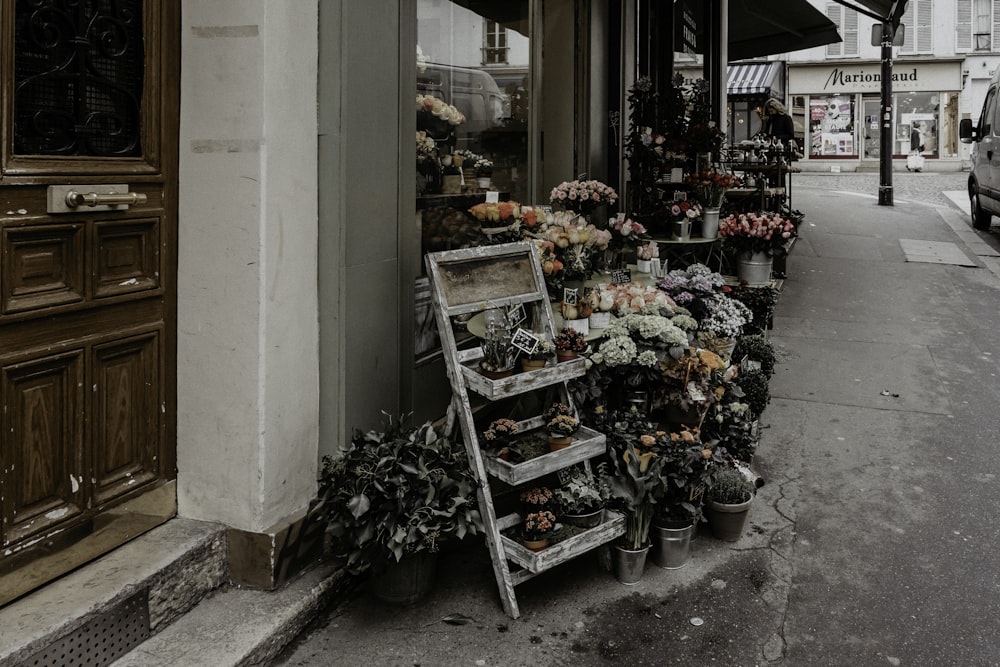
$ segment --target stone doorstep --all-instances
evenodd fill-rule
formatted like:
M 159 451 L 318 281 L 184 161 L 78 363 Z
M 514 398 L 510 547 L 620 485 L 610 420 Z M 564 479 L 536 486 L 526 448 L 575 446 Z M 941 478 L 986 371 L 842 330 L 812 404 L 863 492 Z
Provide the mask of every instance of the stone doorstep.
M 123 605 L 138 605 L 149 617 L 143 634 L 154 634 L 199 603 L 207 594 L 227 583 L 227 553 L 225 528 L 216 524 L 180 519 L 173 519 L 100 558 L 21 598 L 0 609 L 0 667 L 11 667 L 36 656 L 69 637 L 74 645 L 74 650 L 85 656 L 94 637 L 88 637 L 90 628 L 104 626 L 121 611 Z
M 0 667 L 14 667 L 40 655 L 51 664 L 44 652 L 55 646 L 68 647 L 80 664 L 106 665 L 108 653 L 118 667 L 190 664 L 209 664 L 214 666 L 267 664 L 329 604 L 352 584 L 341 568 L 316 562 L 275 591 L 244 589 L 228 585 L 226 527 L 187 519 L 173 519 L 99 559 L 0 609 Z M 95 636 L 127 634 L 135 629 L 118 629 L 123 613 L 135 625 L 135 615 L 140 615 L 144 625 L 148 614 L 148 628 L 142 628 L 141 636 L 124 647 L 120 638 L 95 644 Z M 180 658 L 189 654 L 190 662 Z

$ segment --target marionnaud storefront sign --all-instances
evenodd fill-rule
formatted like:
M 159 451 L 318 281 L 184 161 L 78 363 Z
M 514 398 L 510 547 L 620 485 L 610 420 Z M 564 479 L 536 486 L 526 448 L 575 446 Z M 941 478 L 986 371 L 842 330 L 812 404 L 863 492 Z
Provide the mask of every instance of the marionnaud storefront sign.
M 789 93 L 794 94 L 849 93 L 878 93 L 881 89 L 881 63 L 877 61 L 854 63 L 832 63 L 820 65 L 790 65 L 789 70 Z M 961 60 L 949 61 L 919 62 L 903 60 L 894 62 L 892 70 L 893 90 L 901 92 L 935 92 L 961 89 Z

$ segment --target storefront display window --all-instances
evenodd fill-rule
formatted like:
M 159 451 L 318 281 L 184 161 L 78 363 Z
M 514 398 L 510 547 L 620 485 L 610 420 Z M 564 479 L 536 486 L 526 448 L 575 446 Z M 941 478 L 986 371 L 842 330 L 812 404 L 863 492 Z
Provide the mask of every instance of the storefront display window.
M 937 93 L 896 93 L 895 98 L 895 116 L 894 123 L 896 131 L 895 153 L 901 155 L 916 153 L 931 157 L 938 157 L 939 149 L 938 113 L 941 95 Z
M 810 117 L 810 137 L 809 156 L 815 158 L 844 157 L 857 157 L 857 151 L 855 145 L 855 101 L 852 95 L 812 96 L 809 103 Z

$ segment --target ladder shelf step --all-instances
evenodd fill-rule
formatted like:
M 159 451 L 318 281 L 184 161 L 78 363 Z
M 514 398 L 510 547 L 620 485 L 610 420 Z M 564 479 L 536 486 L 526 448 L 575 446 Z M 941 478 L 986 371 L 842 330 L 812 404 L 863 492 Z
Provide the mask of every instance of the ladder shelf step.
M 492 401 L 560 383 L 584 375 L 586 371 L 586 361 L 581 358 L 568 362 L 562 362 L 536 370 L 516 373 L 507 377 L 495 380 L 486 377 L 470 366 L 461 366 L 462 373 L 468 388 Z
M 535 479 L 591 458 L 605 454 L 607 436 L 582 425 L 574 437 L 574 442 L 567 447 L 520 463 L 512 463 L 493 456 L 483 456 L 484 467 L 489 474 L 513 486 Z
M 538 574 L 609 542 L 624 534 L 625 530 L 625 518 L 623 514 L 612 510 L 605 510 L 602 523 L 536 552 L 528 549 L 514 539 L 502 534 L 501 539 L 506 557 L 510 560 L 533 574 Z M 521 517 L 517 513 L 498 519 L 498 526 L 513 526 L 520 523 Z

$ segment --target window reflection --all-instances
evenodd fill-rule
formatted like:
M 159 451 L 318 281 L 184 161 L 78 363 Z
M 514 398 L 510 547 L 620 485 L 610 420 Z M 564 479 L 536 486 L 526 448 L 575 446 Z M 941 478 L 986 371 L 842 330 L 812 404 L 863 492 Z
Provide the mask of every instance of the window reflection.
M 472 204 L 486 199 L 486 191 L 497 191 L 500 199 L 528 200 L 528 122 L 530 81 L 529 0 L 514 1 L 464 0 L 417 0 L 417 154 L 416 177 L 423 253 L 475 245 L 477 227 L 465 212 Z

